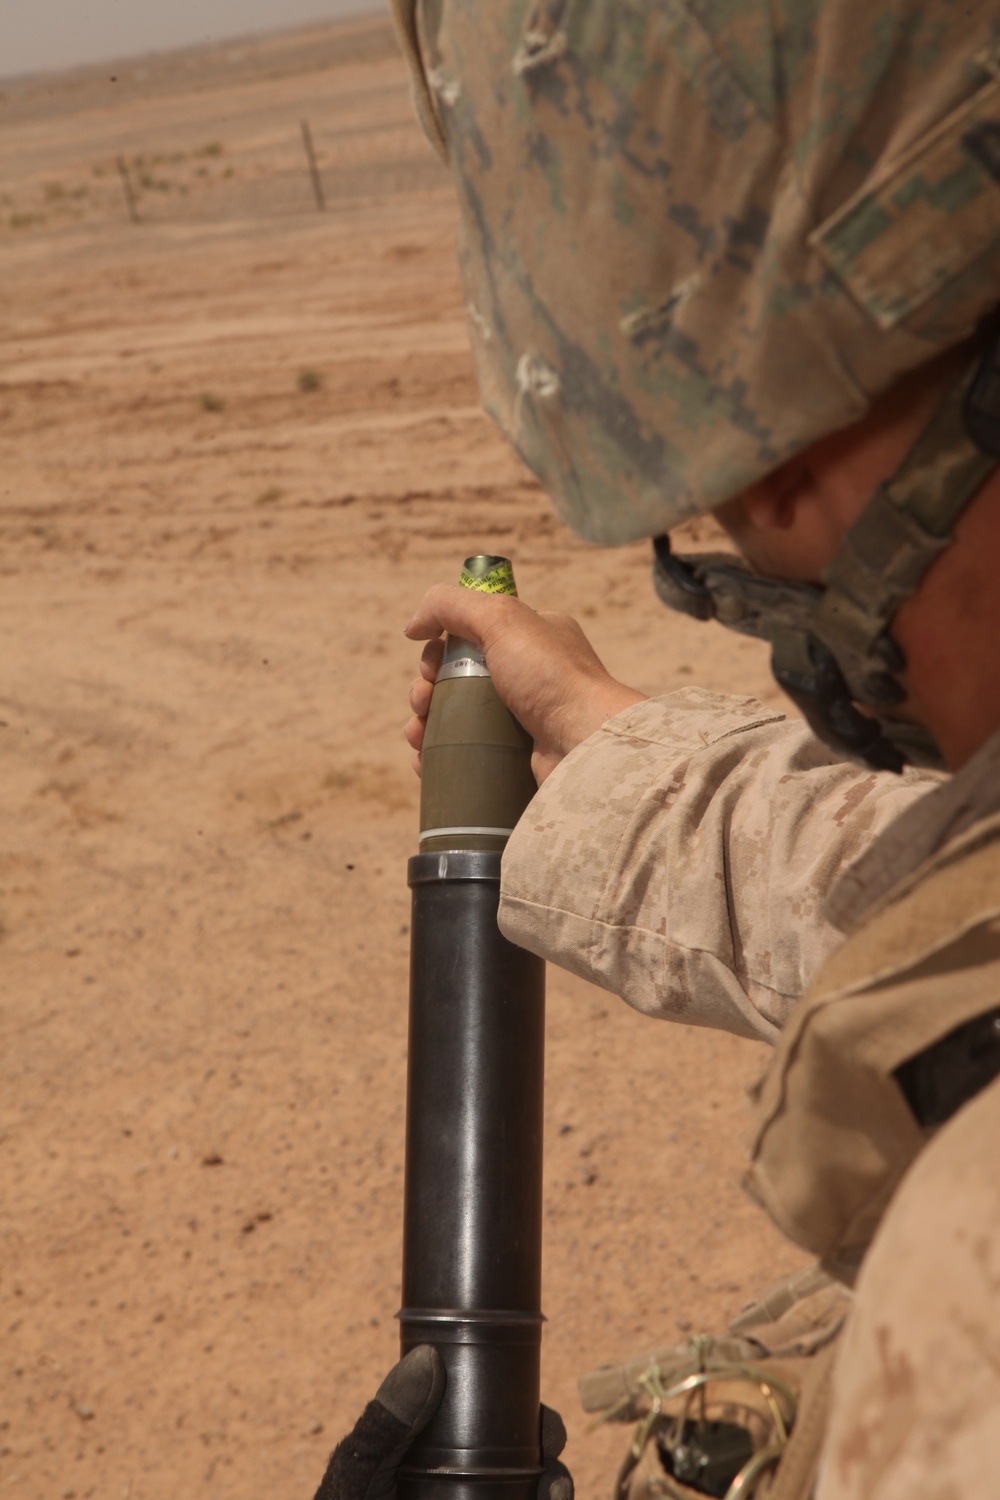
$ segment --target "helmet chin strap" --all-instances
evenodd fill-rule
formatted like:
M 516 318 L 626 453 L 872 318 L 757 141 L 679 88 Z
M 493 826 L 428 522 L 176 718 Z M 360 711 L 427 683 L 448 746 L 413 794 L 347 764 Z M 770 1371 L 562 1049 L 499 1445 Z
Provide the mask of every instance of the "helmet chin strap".
M 739 632 L 770 640 L 775 679 L 801 709 L 815 733 L 838 750 L 859 757 L 876 768 L 900 771 L 906 763 L 942 767 L 941 753 L 927 730 L 891 715 L 907 695 L 898 677 L 907 663 L 890 630 L 892 618 L 951 540 L 956 520 L 1000 462 L 1000 332 L 994 329 L 987 347 L 956 380 L 891 477 L 879 486 L 844 538 L 839 551 L 824 572 L 825 587 L 762 576 L 728 554 L 672 554 L 667 535 L 654 539 L 653 585 L 664 604 L 702 619 L 716 619 Z

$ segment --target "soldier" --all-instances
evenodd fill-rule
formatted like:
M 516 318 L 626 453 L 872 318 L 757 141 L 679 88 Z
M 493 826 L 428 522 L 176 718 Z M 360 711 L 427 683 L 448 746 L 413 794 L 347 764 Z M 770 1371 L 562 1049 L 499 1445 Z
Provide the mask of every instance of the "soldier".
M 406 735 L 418 753 L 443 630 L 480 641 L 499 692 L 534 738 L 538 791 L 504 858 L 501 924 L 509 938 L 613 990 L 643 1011 L 769 1039 L 777 1051 L 758 1093 L 748 1186 L 778 1225 L 856 1295 L 843 1334 L 831 1348 L 832 1388 L 814 1380 L 768 1494 L 834 1500 L 991 1496 L 1000 1406 L 1000 1185 L 990 1159 L 1000 1124 L 1000 602 L 994 575 L 1000 551 L 1000 21 L 983 0 L 801 3 L 715 0 L 519 0 L 483 8 L 469 0 L 395 1 L 424 125 L 450 164 L 462 212 L 461 262 L 482 399 L 577 533 L 604 544 L 655 538 L 654 583 L 666 603 L 769 639 L 776 678 L 806 713 L 809 729 L 746 701 L 693 690 L 649 700 L 608 676 L 574 622 L 445 586 L 430 591 L 406 629 L 427 646 Z M 711 509 L 745 558 L 673 555 L 669 529 Z

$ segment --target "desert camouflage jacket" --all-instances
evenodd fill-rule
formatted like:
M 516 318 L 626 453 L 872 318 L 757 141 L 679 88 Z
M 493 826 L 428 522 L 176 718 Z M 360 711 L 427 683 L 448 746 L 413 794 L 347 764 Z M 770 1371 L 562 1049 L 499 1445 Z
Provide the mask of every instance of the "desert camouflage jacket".
M 928 853 L 952 825 L 955 794 L 934 773 L 909 771 L 901 778 L 838 760 L 801 724 L 748 699 L 686 689 L 627 708 L 569 755 L 539 790 L 511 839 L 504 857 L 500 924 L 512 941 L 617 994 L 641 1012 L 772 1041 L 828 956 L 895 874 L 887 832 L 899 815 L 908 813 L 903 860 L 912 860 L 914 837 Z
M 643 1011 L 779 1040 L 774 1059 L 756 1090 L 747 1186 L 781 1229 L 856 1291 L 833 1365 L 832 1389 L 802 1433 L 801 1479 L 786 1492 L 819 1500 L 993 1499 L 1000 1412 L 1000 1181 L 995 1166 L 1000 1114 L 1000 733 L 953 778 L 877 775 L 832 760 L 805 731 L 749 701 L 687 691 L 625 710 L 569 756 L 531 803 L 505 855 L 503 925 L 510 937 L 618 992 Z

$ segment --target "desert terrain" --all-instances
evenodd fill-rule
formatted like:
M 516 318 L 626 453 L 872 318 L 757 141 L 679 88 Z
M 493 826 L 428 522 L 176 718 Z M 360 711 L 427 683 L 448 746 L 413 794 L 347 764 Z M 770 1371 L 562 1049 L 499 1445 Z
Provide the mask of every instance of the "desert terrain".
M 455 216 L 447 176 L 418 131 L 388 24 L 374 19 L 0 85 L 0 796 L 0 1494 L 13 1500 L 309 1500 L 333 1446 L 397 1356 L 409 901 L 405 865 L 416 843 L 418 789 L 401 731 L 418 654 L 401 629 L 424 589 L 480 550 L 511 555 L 527 602 L 578 614 L 614 673 L 650 693 L 693 682 L 775 698 L 763 649 L 718 630 L 667 616 L 651 594 L 647 546 L 600 552 L 575 542 L 478 408 L 452 247 Z M 549 970 L 543 1391 L 566 1418 L 579 1496 L 607 1496 L 626 1430 L 587 1431 L 574 1380 L 594 1364 L 719 1324 L 798 1260 L 738 1189 L 747 1085 L 766 1060 L 759 1045 L 642 1019 L 613 996 Z M 310 124 L 327 205 L 317 212 L 301 143 L 300 121 Z M 130 180 L 138 223 L 128 214 L 119 158 Z

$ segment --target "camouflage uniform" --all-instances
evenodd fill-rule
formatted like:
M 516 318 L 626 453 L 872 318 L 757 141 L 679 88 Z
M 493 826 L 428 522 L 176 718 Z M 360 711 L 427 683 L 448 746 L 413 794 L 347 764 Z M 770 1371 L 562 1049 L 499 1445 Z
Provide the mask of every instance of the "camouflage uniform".
M 866 1259 L 838 1361 L 817 1500 L 936 1500 L 946 1496 L 986 1500 L 996 1494 L 996 1457 L 1000 1420 L 1000 1263 L 1000 1200 L 994 1151 L 1000 1135 L 1000 1089 L 996 1083 L 976 1097 L 946 1125 L 905 1176 Z
M 857 420 L 901 375 L 965 340 L 1000 303 L 1000 17 L 988 0 L 554 0 L 392 0 L 426 130 L 452 168 L 461 210 L 460 260 L 482 401 L 578 534 L 603 543 L 656 535 L 736 494 L 818 439 Z M 837 1368 L 819 1500 L 993 1495 L 992 1452 L 1000 1424 L 996 1242 L 1000 1197 L 989 1167 L 1000 1094 L 989 1086 L 937 1128 L 920 1130 L 893 1074 L 897 1066 L 996 1003 L 1000 878 L 996 740 L 947 785 L 875 775 L 835 761 L 803 730 L 747 702 L 684 694 L 625 711 L 571 755 L 540 791 L 507 848 L 501 921 L 510 937 L 617 991 L 645 1011 L 775 1040 L 778 1054 L 762 1090 L 750 1184 L 779 1225 L 850 1280 L 865 1262 Z
M 748 1186 L 783 1230 L 849 1284 L 857 1278 L 857 1295 L 839 1356 L 817 1500 L 938 1500 L 947 1493 L 969 1500 L 994 1494 L 993 1455 L 1000 1426 L 1000 1189 L 992 1156 L 1000 1127 L 1000 1084 L 985 1088 L 934 1133 L 919 1128 L 891 1074 L 900 1063 L 1000 1002 L 1000 734 L 952 779 L 911 771 L 902 779 L 836 763 L 803 728 L 746 700 L 687 690 L 622 711 L 572 753 L 546 781 L 513 835 L 505 855 L 501 923 L 509 938 L 618 993 L 643 1012 L 772 1039 L 785 1027 L 760 1092 Z
M 508 843 L 504 863 L 500 923 L 511 939 L 621 996 L 644 1014 L 727 1030 L 773 1042 L 825 960 L 843 939 L 823 904 L 844 868 L 902 812 L 941 780 L 933 773 L 910 770 L 902 777 L 878 775 L 838 760 L 801 724 L 754 701 L 686 688 L 622 711 L 567 757 L 542 786 Z

